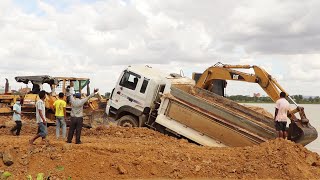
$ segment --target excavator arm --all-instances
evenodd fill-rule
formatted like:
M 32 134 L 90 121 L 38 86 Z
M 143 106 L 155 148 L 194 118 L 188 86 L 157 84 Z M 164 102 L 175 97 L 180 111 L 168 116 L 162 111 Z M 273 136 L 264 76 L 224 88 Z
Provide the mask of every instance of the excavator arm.
M 265 70 L 257 66 L 241 65 L 224 65 L 220 66 L 213 66 L 207 69 L 202 75 L 199 79 L 196 85 L 197 87 L 207 89 L 208 86 L 212 84 L 212 81 L 217 79 L 224 80 L 231 80 L 247 82 L 254 83 L 258 83 L 261 87 L 270 97 L 273 101 L 275 101 L 280 98 L 279 97 L 280 90 L 284 92 L 286 92 L 276 81 L 276 80 L 269 75 Z M 256 74 L 251 74 L 235 70 L 233 69 L 253 69 L 255 73 Z
M 317 132 L 309 123 L 309 121 L 305 115 L 304 108 L 299 106 L 280 85 L 275 79 L 262 68 L 258 66 L 242 65 L 226 65 L 221 63 L 217 63 L 217 64 L 213 66 L 208 68 L 200 77 L 196 84 L 196 87 L 207 89 L 212 85 L 212 80 L 229 80 L 240 81 L 259 84 L 261 88 L 265 91 L 274 102 L 280 98 L 280 93 L 281 91 L 286 93 L 288 99 L 290 99 L 297 107 L 289 112 L 288 115 L 292 123 L 291 123 L 289 131 L 289 135 L 291 135 L 291 139 L 297 142 L 308 141 L 317 138 Z M 254 74 L 252 74 L 236 70 L 234 69 L 253 69 Z M 301 119 L 298 119 L 296 115 L 294 115 L 298 113 Z

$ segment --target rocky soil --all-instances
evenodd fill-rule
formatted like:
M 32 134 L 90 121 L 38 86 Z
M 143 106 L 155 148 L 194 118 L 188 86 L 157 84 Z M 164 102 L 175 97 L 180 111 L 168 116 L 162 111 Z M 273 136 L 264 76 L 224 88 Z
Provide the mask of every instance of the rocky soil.
M 36 127 L 32 121 L 26 119 L 20 136 L 13 136 L 9 133 L 10 127 L 0 128 L 0 174 L 9 171 L 12 175 L 7 179 L 25 179 L 29 175 L 35 178 L 38 173 L 42 173 L 51 179 L 128 179 L 160 179 L 164 178 L 191 179 L 262 179 L 320 179 L 320 159 L 319 155 L 308 150 L 302 146 L 286 140 L 273 140 L 256 146 L 235 148 L 222 148 L 204 147 L 189 143 L 185 140 L 179 140 L 145 128 L 100 127 L 93 129 L 84 129 L 82 138 L 83 144 L 78 145 L 65 143 L 63 139 L 55 140 L 55 127 L 49 127 L 49 145 L 42 145 L 40 139 L 36 141 L 36 145 L 29 145 L 28 140 L 36 133 Z M 9 119 L 0 117 L 0 125 Z M 5 164 L 3 160 L 9 158 L 13 163 Z

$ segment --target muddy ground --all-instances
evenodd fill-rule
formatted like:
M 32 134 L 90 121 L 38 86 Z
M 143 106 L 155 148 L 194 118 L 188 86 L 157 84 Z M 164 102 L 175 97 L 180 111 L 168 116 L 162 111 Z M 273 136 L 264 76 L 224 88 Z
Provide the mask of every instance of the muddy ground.
M 49 145 L 41 145 L 40 139 L 36 141 L 36 145 L 29 145 L 28 141 L 34 134 L 37 127 L 27 119 L 20 136 L 12 136 L 9 132 L 10 128 L 0 128 L 0 156 L 6 153 L 11 154 L 14 163 L 10 166 L 4 165 L 0 159 L 0 172 L 8 171 L 13 175 L 8 179 L 25 179 L 30 174 L 34 179 L 38 173 L 43 173 L 51 179 L 88 179 L 160 179 L 179 178 L 192 179 L 196 178 L 201 179 L 225 178 L 232 179 L 315 179 L 320 178 L 320 158 L 318 154 L 311 152 L 302 146 L 285 140 L 273 140 L 256 146 L 235 148 L 220 148 L 204 147 L 189 143 L 185 140 L 179 140 L 145 128 L 99 127 L 95 129 L 84 129 L 82 138 L 83 144 L 78 145 L 65 143 L 64 140 L 55 140 L 55 127 L 49 127 Z M 0 117 L 0 125 L 5 119 Z

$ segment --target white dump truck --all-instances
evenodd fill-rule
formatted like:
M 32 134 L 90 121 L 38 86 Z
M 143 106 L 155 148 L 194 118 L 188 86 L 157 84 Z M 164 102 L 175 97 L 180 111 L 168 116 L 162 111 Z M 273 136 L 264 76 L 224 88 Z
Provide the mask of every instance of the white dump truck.
M 118 125 L 126 127 L 148 127 L 157 131 L 180 138 L 185 138 L 192 142 L 202 145 L 219 147 L 230 146 L 243 146 L 257 144 L 278 137 L 274 128 L 273 119 L 258 113 L 250 109 L 216 94 L 195 86 L 194 80 L 175 74 L 165 74 L 154 69 L 148 66 L 128 66 L 121 74 L 112 92 L 106 108 L 106 112 L 109 117 L 115 119 Z M 317 135 L 316 130 L 309 124 L 303 128 L 307 131 L 301 130 L 300 126 L 294 126 L 290 136 L 295 137 L 294 141 L 306 145 L 315 139 Z M 303 132 L 310 132 L 306 137 Z

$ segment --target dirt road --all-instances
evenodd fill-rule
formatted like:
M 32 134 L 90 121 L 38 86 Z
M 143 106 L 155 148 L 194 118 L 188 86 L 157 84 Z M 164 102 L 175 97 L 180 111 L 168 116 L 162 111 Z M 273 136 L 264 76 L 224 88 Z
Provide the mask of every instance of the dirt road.
M 320 158 L 318 154 L 311 152 L 302 146 L 285 140 L 274 140 L 257 146 L 237 148 L 217 148 L 203 147 L 163 135 L 155 131 L 143 128 L 123 128 L 113 127 L 109 128 L 85 129 L 82 138 L 83 144 L 79 145 L 66 143 L 62 140 L 56 140 L 54 136 L 54 127 L 49 128 L 50 145 L 40 145 L 40 140 L 36 141 L 36 145 L 29 145 L 28 141 L 36 130 L 35 126 L 27 125 L 23 127 L 21 136 L 17 137 L 8 134 L 9 128 L 0 128 L 0 152 L 9 152 L 13 158 L 13 165 L 7 166 L 0 160 L 0 171 L 8 171 L 12 174 L 11 179 L 26 179 L 27 174 L 34 177 L 39 173 L 43 173 L 51 179 L 65 179 L 69 177 L 73 179 L 135 179 L 164 178 L 184 178 L 188 179 L 195 178 L 232 178 L 251 179 L 256 178 L 307 179 L 320 178 Z

